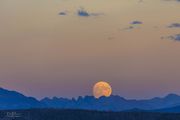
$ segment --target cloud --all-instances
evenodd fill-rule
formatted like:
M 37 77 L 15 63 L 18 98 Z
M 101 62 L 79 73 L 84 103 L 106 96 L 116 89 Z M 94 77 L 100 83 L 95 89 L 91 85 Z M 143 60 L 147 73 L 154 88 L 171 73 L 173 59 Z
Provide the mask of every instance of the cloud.
M 124 30 L 129 30 L 139 28 L 139 25 L 143 24 L 143 22 L 136 20 L 131 22 L 130 21 L 130 26 L 123 29 Z
M 96 16 L 105 15 L 102 13 L 90 13 L 83 8 L 81 8 L 77 11 L 77 15 L 81 17 L 85 17 Z
M 85 17 L 96 16 L 100 16 L 105 14 L 101 13 L 91 13 L 87 11 L 82 7 L 80 7 L 80 10 L 79 8 L 75 14 L 80 17 Z M 66 11 L 61 11 L 61 13 L 60 11 L 58 15 L 63 16 L 65 16 L 70 13 L 74 13 L 71 11 L 72 12 Z
M 170 38 L 171 39 L 176 41 L 180 41 L 180 34 L 176 34 L 176 35 L 169 36 Z
M 143 24 L 143 22 L 139 21 L 132 21 L 130 24 L 134 25 Z
M 180 41 L 180 34 L 176 34 L 174 35 L 170 35 L 172 36 L 165 37 L 167 39 L 173 40 L 176 41 Z M 164 39 L 164 36 L 163 38 L 162 36 L 162 39 Z
M 172 24 L 167 27 L 171 28 L 180 28 L 180 23 L 172 23 Z
M 125 30 L 130 30 L 136 28 L 133 26 L 129 26 L 129 27 L 122 29 Z
M 67 12 L 63 12 L 65 11 L 61 12 L 60 11 L 59 15 L 63 16 L 67 15 Z
M 78 10 L 78 16 L 85 17 L 89 17 L 90 15 L 86 10 L 82 9 Z

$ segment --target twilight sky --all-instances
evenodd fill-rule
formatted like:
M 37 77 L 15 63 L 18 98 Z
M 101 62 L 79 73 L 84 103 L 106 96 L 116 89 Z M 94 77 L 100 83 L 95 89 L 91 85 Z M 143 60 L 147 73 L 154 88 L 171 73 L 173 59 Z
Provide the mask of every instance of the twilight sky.
M 179 14 L 180 8 L 180 2 L 177 0 L 0 0 L 0 86 L 6 88 L 24 93 L 25 95 L 32 96 L 39 98 L 56 96 L 60 97 L 76 97 L 80 95 L 92 95 L 92 86 L 101 79 L 110 83 L 113 89 L 113 94 L 117 94 L 127 98 L 150 98 L 154 96 L 162 96 L 168 93 L 175 93 L 180 94 L 180 32 L 180 18 Z M 78 10 L 82 11 L 78 14 Z

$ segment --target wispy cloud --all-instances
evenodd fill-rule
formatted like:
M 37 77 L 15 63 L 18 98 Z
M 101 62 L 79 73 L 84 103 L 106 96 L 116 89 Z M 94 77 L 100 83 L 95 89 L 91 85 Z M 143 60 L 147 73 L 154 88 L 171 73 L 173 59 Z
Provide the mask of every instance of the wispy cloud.
M 90 12 L 89 14 L 86 10 L 85 11 L 82 7 L 79 11 L 78 9 L 77 15 L 78 13 L 78 16 L 85 17 L 89 17 L 90 16 Z
M 81 17 L 85 17 L 96 16 L 100 16 L 105 14 L 102 13 L 91 13 L 86 10 L 85 9 L 81 7 L 77 12 L 77 15 Z
M 136 28 L 132 26 L 129 26 L 129 27 L 122 29 L 125 30 L 130 30 Z
M 130 26 L 123 29 L 124 30 L 129 30 L 137 28 L 142 24 L 144 23 L 141 21 L 136 20 L 134 21 L 133 21 L 129 23 L 130 25 Z
M 139 21 L 135 20 L 137 21 L 133 21 L 129 24 L 136 25 L 143 24 L 143 22 Z
M 169 38 L 176 41 L 180 41 L 180 34 L 176 34 L 176 35 L 169 36 Z
M 180 34 L 176 34 L 174 35 L 169 36 L 165 37 L 162 37 L 162 39 L 167 39 L 176 41 L 180 41 Z
M 76 16 L 83 17 L 97 16 L 100 16 L 105 14 L 103 13 L 93 13 L 89 12 L 82 7 L 80 7 L 75 13 Z M 63 11 L 59 12 L 58 16 L 59 15 L 62 16 L 64 16 L 68 15 L 68 13 L 73 13 L 74 15 L 74 12 L 70 11 L 72 12 Z M 71 15 L 73 14 L 69 14 Z
M 67 12 L 65 11 L 63 11 L 58 14 L 62 16 L 68 15 L 67 14 Z
M 167 27 L 169 28 L 180 28 L 180 23 L 172 23 L 172 24 Z

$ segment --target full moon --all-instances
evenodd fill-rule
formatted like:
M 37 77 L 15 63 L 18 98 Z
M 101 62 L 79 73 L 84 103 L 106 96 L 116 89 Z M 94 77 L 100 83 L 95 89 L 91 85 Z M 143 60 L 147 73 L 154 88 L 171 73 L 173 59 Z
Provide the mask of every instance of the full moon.
M 101 82 L 98 82 L 94 85 L 93 90 L 93 94 L 95 98 L 100 98 L 98 97 L 104 96 L 109 97 L 111 95 L 112 91 L 112 89 L 109 83 L 103 81 L 99 81 Z

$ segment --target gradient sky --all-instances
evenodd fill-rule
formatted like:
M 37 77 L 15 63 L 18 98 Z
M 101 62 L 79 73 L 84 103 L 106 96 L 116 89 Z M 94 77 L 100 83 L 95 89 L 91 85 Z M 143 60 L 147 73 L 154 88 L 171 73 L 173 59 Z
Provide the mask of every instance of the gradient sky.
M 173 0 L 145 0 L 141 1 L 137 0 L 0 0 L 0 85 L 5 88 L 19 91 L 29 96 L 33 96 L 39 98 L 56 96 L 60 97 L 76 97 L 80 95 L 92 95 L 92 86 L 101 79 L 110 83 L 113 89 L 113 94 L 117 94 L 127 98 L 150 98 L 154 96 L 162 96 L 168 93 L 175 93 L 180 94 L 180 40 L 173 40 L 173 36 L 180 33 L 180 26 L 168 27 L 174 23 L 180 23 L 179 10 L 180 12 L 180 2 Z M 89 16 L 77 15 L 78 10 L 83 9 Z M 142 24 L 130 24 L 134 21 L 142 22 Z M 59 13 L 64 13 L 64 15 L 59 15 Z

